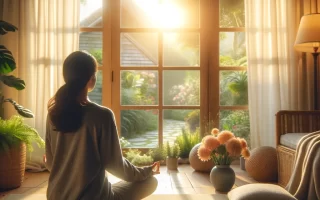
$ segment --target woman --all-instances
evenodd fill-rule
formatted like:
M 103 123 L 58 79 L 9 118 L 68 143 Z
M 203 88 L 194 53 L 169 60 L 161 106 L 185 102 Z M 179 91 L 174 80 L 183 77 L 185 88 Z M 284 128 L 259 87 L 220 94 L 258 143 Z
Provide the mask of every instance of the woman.
M 48 102 L 48 112 L 46 134 L 46 164 L 50 174 L 47 192 L 47 199 L 49 200 L 102 199 L 140 199 L 151 194 L 155 189 L 157 185 L 156 179 L 152 177 L 156 164 L 148 167 L 140 168 L 136 167 L 123 157 L 119 141 L 113 113 L 110 109 L 98 105 L 90 101 L 88 97 L 88 92 L 92 91 L 96 83 L 97 63 L 94 57 L 84 52 L 78 51 L 69 55 L 65 60 L 63 66 L 63 75 L 65 83 L 56 93 L 54 97 Z M 105 170 L 124 180 L 114 185 L 110 184 L 106 175 Z

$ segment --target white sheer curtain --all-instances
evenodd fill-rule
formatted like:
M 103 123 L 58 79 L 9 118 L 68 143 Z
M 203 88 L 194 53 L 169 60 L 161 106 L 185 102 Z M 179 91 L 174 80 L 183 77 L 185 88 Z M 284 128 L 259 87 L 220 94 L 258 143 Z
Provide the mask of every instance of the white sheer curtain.
M 251 148 L 262 146 L 275 146 L 275 115 L 277 111 L 285 109 L 293 110 L 298 109 L 300 104 L 298 96 L 299 95 L 298 88 L 301 87 L 299 69 L 296 53 L 294 50 L 294 45 L 297 27 L 298 0 L 245 0 L 246 18 L 247 58 L 248 56 L 248 79 L 249 101 L 250 124 L 251 132 Z
M 16 75 L 26 81 L 26 89 L 19 92 L 14 91 L 6 88 L 5 92 L 6 96 L 14 97 L 20 104 L 34 112 L 36 118 L 29 120 L 25 120 L 28 124 L 36 128 L 40 135 L 44 138 L 45 134 L 45 126 L 47 111 L 47 103 L 50 97 L 52 97 L 57 89 L 63 84 L 62 69 L 63 60 L 72 52 L 78 49 L 79 25 L 79 0 L 11 0 L 9 1 L 3 0 L 3 19 L 16 25 L 19 29 L 17 34 L 8 34 L 11 40 L 5 44 L 13 53 L 17 61 L 17 66 Z M 42 158 L 45 149 L 40 149 L 35 145 L 35 150 L 27 156 L 27 169 L 40 170 L 44 169 Z M 4 108 L 6 117 L 16 114 L 9 106 Z

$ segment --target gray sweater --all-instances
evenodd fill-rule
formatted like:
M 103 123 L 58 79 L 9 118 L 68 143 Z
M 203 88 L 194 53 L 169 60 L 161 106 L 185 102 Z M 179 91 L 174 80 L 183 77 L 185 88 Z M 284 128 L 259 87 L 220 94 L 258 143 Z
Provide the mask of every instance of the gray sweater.
M 47 194 L 47 200 L 65 200 L 88 199 L 92 200 L 99 199 L 112 199 L 112 194 L 111 185 L 108 181 L 106 170 L 117 177 L 129 182 L 140 181 L 152 176 L 152 168 L 148 167 L 142 168 L 136 167 L 123 157 L 119 142 L 114 116 L 111 110 L 93 103 L 90 103 L 84 107 L 84 117 L 83 124 L 78 131 L 71 133 L 62 133 L 54 131 L 52 126 L 47 119 L 46 138 L 46 149 L 47 167 L 50 172 Z

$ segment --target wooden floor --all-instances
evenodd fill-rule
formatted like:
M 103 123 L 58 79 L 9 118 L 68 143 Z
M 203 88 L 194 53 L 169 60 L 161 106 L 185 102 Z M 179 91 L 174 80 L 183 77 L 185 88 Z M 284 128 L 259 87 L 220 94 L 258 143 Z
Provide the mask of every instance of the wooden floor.
M 168 171 L 165 166 L 161 166 L 160 170 L 160 174 L 155 176 L 158 181 L 158 186 L 154 194 L 215 194 L 217 193 L 214 188 L 210 182 L 208 173 L 195 172 L 190 166 L 191 165 L 179 165 L 178 171 Z M 48 172 L 34 173 L 26 172 L 24 181 L 20 187 L 16 189 L 4 192 L 0 192 L 0 199 L 5 199 L 10 194 L 21 194 L 25 195 L 38 194 L 45 194 L 47 187 L 49 174 Z M 246 172 L 241 170 L 238 165 L 232 165 L 237 177 L 235 183 L 235 187 L 245 184 L 255 182 L 248 176 Z M 110 183 L 115 183 L 119 181 L 119 179 L 111 175 L 110 174 L 109 179 Z

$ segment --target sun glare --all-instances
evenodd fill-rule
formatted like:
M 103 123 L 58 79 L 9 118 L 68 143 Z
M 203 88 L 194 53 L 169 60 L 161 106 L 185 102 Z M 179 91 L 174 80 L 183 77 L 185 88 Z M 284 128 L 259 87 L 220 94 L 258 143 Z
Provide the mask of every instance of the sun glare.
M 185 22 L 185 15 L 184 11 L 175 4 L 174 4 L 172 0 L 162 0 L 161 2 L 158 0 L 135 0 L 135 3 L 144 11 L 148 18 L 154 25 L 155 23 L 155 27 L 164 28 L 179 28 L 183 26 Z
M 80 21 L 81 21 L 87 17 L 98 9 L 102 7 L 102 0 L 88 0 L 84 3 L 80 4 Z

